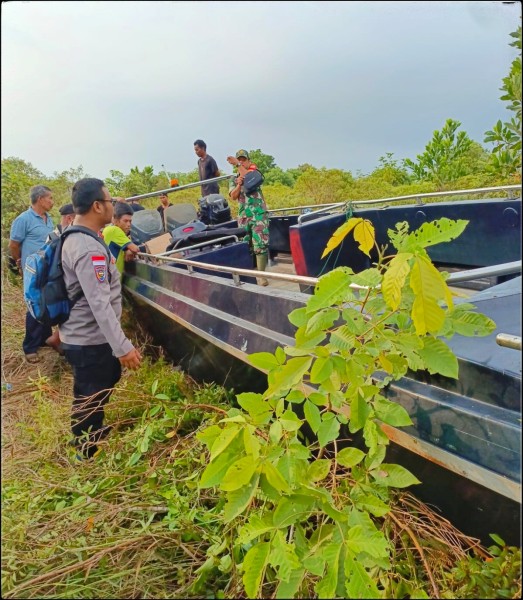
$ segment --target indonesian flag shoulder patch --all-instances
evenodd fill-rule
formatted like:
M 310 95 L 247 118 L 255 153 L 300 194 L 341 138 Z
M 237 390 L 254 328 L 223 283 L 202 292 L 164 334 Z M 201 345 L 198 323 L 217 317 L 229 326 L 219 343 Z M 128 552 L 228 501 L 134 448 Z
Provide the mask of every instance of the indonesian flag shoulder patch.
M 92 256 L 91 258 L 93 266 L 97 280 L 101 283 L 105 282 L 107 278 L 107 262 L 105 256 Z

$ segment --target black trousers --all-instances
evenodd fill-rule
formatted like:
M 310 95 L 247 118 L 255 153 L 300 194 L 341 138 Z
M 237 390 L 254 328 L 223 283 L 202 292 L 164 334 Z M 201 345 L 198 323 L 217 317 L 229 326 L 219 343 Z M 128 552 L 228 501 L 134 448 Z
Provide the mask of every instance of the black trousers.
M 96 443 L 103 437 L 105 428 L 103 427 L 104 415 L 104 407 L 107 402 L 114 387 L 121 377 L 121 363 L 113 354 L 109 343 L 90 346 L 82 346 L 61 343 L 63 348 L 66 359 L 72 367 L 74 379 L 73 393 L 74 397 L 72 408 L 71 421 L 72 432 L 75 437 L 75 445 L 79 448 L 85 448 L 84 454 L 89 457 L 93 455 L 97 449 Z
M 38 348 L 45 345 L 46 339 L 52 335 L 52 327 L 49 325 L 44 325 L 35 320 L 29 312 L 26 313 L 25 331 L 26 329 L 25 337 L 22 344 L 23 350 L 25 354 L 32 354 L 37 352 Z

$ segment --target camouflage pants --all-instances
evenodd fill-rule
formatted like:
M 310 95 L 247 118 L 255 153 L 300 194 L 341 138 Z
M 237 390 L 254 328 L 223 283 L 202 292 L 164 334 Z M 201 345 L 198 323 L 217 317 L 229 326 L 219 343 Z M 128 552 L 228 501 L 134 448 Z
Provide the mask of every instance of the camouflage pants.
M 257 198 L 247 197 L 246 204 L 239 204 L 238 221 L 238 226 L 247 228 L 247 232 L 246 241 L 248 241 L 252 251 L 255 255 L 260 254 L 265 254 L 268 252 L 269 240 L 269 225 L 268 214 L 264 202 L 261 198 Z

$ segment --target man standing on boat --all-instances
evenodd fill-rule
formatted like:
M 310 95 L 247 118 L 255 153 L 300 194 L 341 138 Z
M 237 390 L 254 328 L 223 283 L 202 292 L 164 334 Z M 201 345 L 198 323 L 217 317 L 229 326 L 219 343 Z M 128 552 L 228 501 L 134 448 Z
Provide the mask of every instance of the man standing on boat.
M 201 181 L 221 176 L 215 159 L 206 153 L 206 144 L 202 139 L 197 139 L 194 143 L 194 149 L 196 154 L 199 158 L 198 163 L 199 177 Z M 201 184 L 201 190 L 202 198 L 210 194 L 219 194 L 219 187 L 218 182 L 211 182 L 213 183 Z
M 258 170 L 256 165 L 250 161 L 248 152 L 241 148 L 234 157 L 230 156 L 226 158 L 230 164 L 237 167 L 239 175 L 235 180 L 231 180 L 229 194 L 232 200 L 237 200 L 239 204 L 238 215 L 238 226 L 247 228 L 247 237 L 252 251 L 255 256 L 257 269 L 265 272 L 268 262 L 269 234 L 269 224 L 267 208 L 262 192 L 261 187 L 247 192 L 244 185 L 244 178 L 247 173 Z M 264 277 L 259 277 L 257 281 L 259 285 L 268 286 L 268 280 Z
M 65 238 L 62 249 L 62 261 L 65 285 L 70 299 L 80 296 L 72 308 L 69 319 L 58 327 L 65 356 L 72 368 L 74 380 L 71 424 L 79 459 L 90 458 L 96 453 L 98 442 L 107 435 L 109 428 L 103 426 L 105 406 L 115 385 L 120 379 L 122 366 L 137 370 L 141 361 L 141 355 L 124 333 L 121 327 L 122 299 L 120 277 L 114 259 L 105 243 L 98 233 L 113 217 L 113 201 L 103 181 L 95 178 L 84 178 L 73 185 L 72 202 L 76 213 L 75 225 L 85 228 L 86 232 L 79 232 Z

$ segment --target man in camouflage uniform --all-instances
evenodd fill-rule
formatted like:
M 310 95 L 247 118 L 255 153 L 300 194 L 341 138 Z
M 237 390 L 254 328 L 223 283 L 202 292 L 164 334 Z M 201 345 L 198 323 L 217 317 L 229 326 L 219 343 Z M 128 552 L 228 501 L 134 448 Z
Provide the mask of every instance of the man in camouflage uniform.
M 229 156 L 226 161 L 238 168 L 239 175 L 235 180 L 231 180 L 229 194 L 232 200 L 237 200 L 239 204 L 238 217 L 238 226 L 247 228 L 247 239 L 256 258 L 256 263 L 258 271 L 265 271 L 268 263 L 269 233 L 269 222 L 267 208 L 261 188 L 247 194 L 243 185 L 245 175 L 250 171 L 258 170 L 256 165 L 250 161 L 248 152 L 242 149 L 237 152 L 235 157 Z M 265 277 L 261 277 L 256 279 L 259 285 L 267 286 L 268 282 Z

